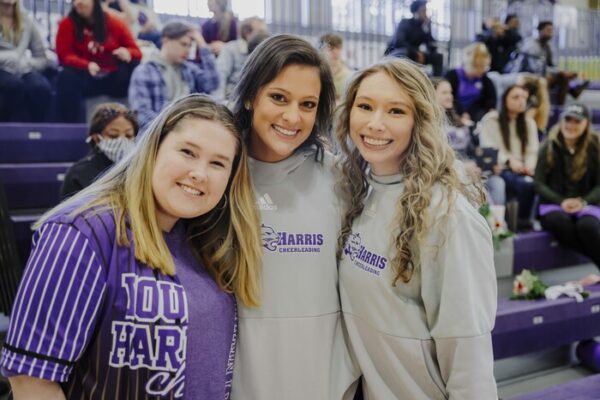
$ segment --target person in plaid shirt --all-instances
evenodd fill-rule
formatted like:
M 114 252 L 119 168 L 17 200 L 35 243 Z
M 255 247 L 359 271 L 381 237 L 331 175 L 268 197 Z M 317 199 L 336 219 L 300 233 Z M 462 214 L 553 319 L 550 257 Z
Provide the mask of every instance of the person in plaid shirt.
M 209 93 L 219 87 L 219 79 L 214 57 L 210 52 L 202 35 L 192 26 L 184 22 L 174 21 L 166 24 L 163 29 L 161 35 L 163 44 L 159 53 L 152 55 L 148 61 L 136 67 L 132 75 L 128 93 L 129 103 L 132 110 L 136 111 L 141 129 L 145 129 L 158 113 L 170 102 L 185 95 L 192 93 Z M 197 64 L 187 60 L 188 55 L 193 42 L 196 42 L 201 54 L 201 62 Z

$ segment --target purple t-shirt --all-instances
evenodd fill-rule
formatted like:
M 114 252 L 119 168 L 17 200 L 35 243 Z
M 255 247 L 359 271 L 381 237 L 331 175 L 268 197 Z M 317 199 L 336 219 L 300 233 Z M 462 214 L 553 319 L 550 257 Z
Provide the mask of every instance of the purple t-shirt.
M 458 102 L 460 103 L 464 110 L 468 109 L 480 96 L 483 88 L 483 83 L 482 78 L 476 78 L 470 79 L 463 68 L 458 68 L 457 73 L 459 86 L 458 87 L 458 93 L 456 94 Z
M 186 244 L 183 224 L 178 223 L 171 232 L 164 236 L 173 256 L 177 267 L 177 274 L 186 294 L 189 311 L 189 318 L 187 336 L 187 349 L 185 395 L 185 399 L 228 399 L 230 394 L 237 338 L 236 302 L 233 296 L 222 291 L 206 271 L 195 260 L 190 247 Z
M 112 398 L 183 399 L 187 383 L 212 370 L 211 379 L 222 382 L 222 398 L 228 398 L 230 375 L 227 370 L 231 348 L 235 346 L 235 310 L 232 303 L 228 313 L 206 309 L 200 314 L 196 304 L 191 308 L 189 298 L 178 276 L 170 277 L 151 269 L 134 258 L 134 248 L 117 245 L 114 218 L 111 212 L 73 216 L 64 214 L 53 218 L 34 234 L 32 251 L 16 298 L 5 343 L 1 353 L 0 366 L 7 375 L 28 375 L 61 383 L 67 398 L 105 399 Z M 195 320 L 194 325 L 219 326 L 220 332 L 229 331 L 215 346 L 228 349 L 219 360 L 207 357 L 193 346 L 201 342 L 205 348 L 211 345 L 201 330 L 189 331 L 189 320 Z M 180 235 L 181 239 L 167 239 L 175 253 L 176 269 L 198 271 L 202 268 L 183 248 L 183 228 L 173 232 L 173 236 Z M 195 349 L 192 355 L 202 359 L 199 371 L 186 369 L 186 352 L 188 345 Z M 203 393 L 214 393 L 217 382 L 209 388 L 194 389 L 204 399 Z M 230 296 L 222 292 L 223 304 L 231 303 Z

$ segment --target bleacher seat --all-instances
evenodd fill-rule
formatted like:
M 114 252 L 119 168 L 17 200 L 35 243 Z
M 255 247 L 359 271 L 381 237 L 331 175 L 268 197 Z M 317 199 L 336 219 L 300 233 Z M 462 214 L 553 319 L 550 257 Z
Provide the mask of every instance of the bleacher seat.
M 61 162 L 76 161 L 83 157 L 89 151 L 89 147 L 85 142 L 87 135 L 87 124 L 43 124 L 21 123 L 0 123 L 0 163 Z
M 600 374 L 596 374 L 590 376 L 554 386 L 535 392 L 510 398 L 510 400 L 594 400 L 598 400 L 600 397 Z
M 7 197 L 7 203 L 10 210 L 29 209 L 44 209 L 52 207 L 56 205 L 60 202 L 60 190 L 65 173 L 72 163 L 34 163 L 32 164 L 0 164 L 0 179 L 4 184 Z
M 492 335 L 495 360 L 538 351 L 557 346 L 561 346 L 600 335 L 600 285 L 596 285 L 585 288 L 590 292 L 590 296 L 579 304 L 572 298 L 563 297 L 556 300 L 537 300 L 533 301 L 519 300 L 499 299 L 495 326 Z
M 518 234 L 514 240 L 514 253 L 512 274 L 517 275 L 524 269 L 539 271 L 591 262 L 587 258 L 576 252 L 559 245 L 558 241 L 548 231 L 534 231 Z

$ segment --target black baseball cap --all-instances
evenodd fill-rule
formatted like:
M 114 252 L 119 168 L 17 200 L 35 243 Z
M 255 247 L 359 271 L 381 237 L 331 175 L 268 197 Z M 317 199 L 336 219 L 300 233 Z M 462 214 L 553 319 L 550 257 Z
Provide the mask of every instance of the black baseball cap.
M 566 107 L 560 115 L 561 119 L 567 117 L 571 117 L 576 119 L 580 121 L 585 119 L 589 119 L 589 110 L 585 105 L 581 104 L 571 104 Z

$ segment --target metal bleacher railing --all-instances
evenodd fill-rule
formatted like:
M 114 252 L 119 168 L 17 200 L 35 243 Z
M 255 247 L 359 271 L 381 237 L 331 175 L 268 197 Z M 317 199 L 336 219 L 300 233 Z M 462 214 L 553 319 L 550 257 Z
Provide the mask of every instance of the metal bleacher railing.
M 515 13 L 520 16 L 522 36 L 527 37 L 533 33 L 538 22 L 547 19 L 554 20 L 557 26 L 555 41 L 558 56 L 563 56 L 567 60 L 589 57 L 600 60 L 600 10 L 580 10 L 568 5 L 551 5 L 549 1 L 525 0 L 512 2 L 479 0 L 429 0 L 429 13 L 433 22 L 432 31 L 440 46 L 440 51 L 446 56 L 446 65 L 454 66 L 459 65 L 462 55 L 460 50 L 473 40 L 485 17 L 495 15 L 502 18 L 508 13 Z M 263 15 L 273 33 L 296 33 L 315 41 L 323 32 L 334 31 L 345 37 L 346 54 L 350 67 L 360 68 L 379 60 L 399 21 L 403 18 L 410 17 L 409 7 L 412 0 L 254 0 L 256 15 Z M 23 4 L 34 16 L 53 49 L 57 22 L 71 9 L 70 0 L 23 0 Z M 192 15 L 201 0 L 179 0 L 186 15 L 161 14 L 161 19 L 184 18 L 200 25 L 202 18 Z M 587 60 L 580 67 L 591 69 L 591 65 L 599 65 Z M 178 0 L 153 0 L 155 4 L 166 1 L 172 4 Z

